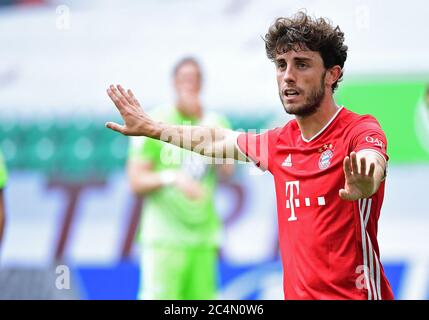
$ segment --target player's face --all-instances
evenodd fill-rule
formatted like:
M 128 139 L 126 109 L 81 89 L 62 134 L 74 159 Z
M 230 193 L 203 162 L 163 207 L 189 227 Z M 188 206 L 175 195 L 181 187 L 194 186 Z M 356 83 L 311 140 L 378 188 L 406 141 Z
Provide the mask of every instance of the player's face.
M 201 87 L 201 76 L 199 68 L 196 64 L 190 62 L 184 64 L 178 69 L 174 79 L 175 85 L 176 90 L 179 96 L 183 94 L 193 95 L 197 95 L 200 91 Z
M 292 50 L 277 55 L 275 61 L 277 73 L 277 79 L 279 95 L 285 110 L 287 113 L 302 116 L 307 116 L 316 112 L 321 102 L 325 95 L 325 80 L 326 70 L 324 67 L 322 58 L 318 52 L 306 50 Z

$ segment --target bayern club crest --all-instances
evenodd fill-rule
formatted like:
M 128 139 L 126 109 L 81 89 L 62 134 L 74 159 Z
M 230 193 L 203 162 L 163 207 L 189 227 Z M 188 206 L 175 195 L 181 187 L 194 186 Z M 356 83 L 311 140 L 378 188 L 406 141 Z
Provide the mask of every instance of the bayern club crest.
M 331 163 L 331 160 L 333 156 L 333 151 L 330 149 L 326 149 L 328 150 L 323 151 L 319 159 L 319 168 L 322 170 L 328 168 Z

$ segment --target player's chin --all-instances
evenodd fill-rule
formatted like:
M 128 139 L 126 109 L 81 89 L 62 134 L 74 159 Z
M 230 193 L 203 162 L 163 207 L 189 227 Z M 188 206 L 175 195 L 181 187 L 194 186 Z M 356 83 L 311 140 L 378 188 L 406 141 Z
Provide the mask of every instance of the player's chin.
M 288 114 L 295 115 L 300 114 L 301 106 L 299 104 L 295 103 L 288 102 L 284 101 L 283 104 L 285 110 Z

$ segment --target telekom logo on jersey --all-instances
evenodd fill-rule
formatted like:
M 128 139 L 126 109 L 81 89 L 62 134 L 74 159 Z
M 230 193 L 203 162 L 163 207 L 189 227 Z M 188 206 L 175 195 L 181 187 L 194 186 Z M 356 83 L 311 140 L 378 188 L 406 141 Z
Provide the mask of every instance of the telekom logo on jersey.
M 286 208 L 290 208 L 291 214 L 287 221 L 297 221 L 296 212 L 296 208 L 300 208 L 301 204 L 301 199 L 304 199 L 304 203 L 301 205 L 309 208 L 315 200 L 308 197 L 300 198 L 299 195 L 300 190 L 299 185 L 299 181 L 286 181 Z M 325 199 L 322 195 L 321 197 L 317 197 L 317 206 L 325 206 Z

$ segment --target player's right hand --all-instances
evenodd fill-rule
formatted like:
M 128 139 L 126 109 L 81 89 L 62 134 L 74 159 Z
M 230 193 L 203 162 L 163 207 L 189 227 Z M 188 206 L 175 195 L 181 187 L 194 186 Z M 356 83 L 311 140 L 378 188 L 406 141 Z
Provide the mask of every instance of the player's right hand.
M 199 200 L 203 198 L 204 194 L 204 190 L 201 184 L 185 173 L 179 172 L 175 181 L 175 185 L 179 190 L 185 194 L 185 196 L 191 200 Z
M 128 136 L 141 136 L 156 137 L 158 129 L 157 123 L 150 118 L 143 110 L 131 90 L 126 91 L 119 85 L 115 86 L 111 84 L 107 90 L 107 93 L 117 108 L 124 122 L 124 126 L 113 122 L 107 122 L 106 127 L 113 130 Z
M 343 162 L 343 168 L 345 176 L 345 184 L 344 188 L 339 190 L 339 195 L 343 200 L 352 201 L 371 197 L 377 190 L 376 184 L 374 176 L 375 168 L 375 163 L 371 162 L 367 173 L 367 162 L 365 157 L 360 157 L 360 166 L 359 166 L 357 158 L 356 152 L 351 152 L 350 156 L 346 156 Z

